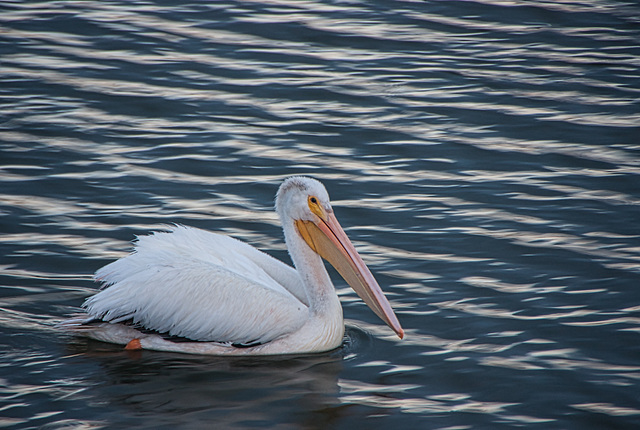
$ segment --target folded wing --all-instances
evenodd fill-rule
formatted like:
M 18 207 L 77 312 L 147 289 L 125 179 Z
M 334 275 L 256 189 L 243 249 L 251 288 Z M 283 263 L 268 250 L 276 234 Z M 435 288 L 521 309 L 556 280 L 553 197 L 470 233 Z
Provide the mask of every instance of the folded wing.
M 130 320 L 148 329 L 194 340 L 241 343 L 267 342 L 299 329 L 309 317 L 307 301 L 296 271 L 292 268 L 246 244 L 229 237 L 192 228 L 177 226 L 168 231 L 140 237 L 136 243 L 135 252 L 100 269 L 95 276 L 108 287 L 87 300 L 84 306 L 91 316 L 114 323 Z

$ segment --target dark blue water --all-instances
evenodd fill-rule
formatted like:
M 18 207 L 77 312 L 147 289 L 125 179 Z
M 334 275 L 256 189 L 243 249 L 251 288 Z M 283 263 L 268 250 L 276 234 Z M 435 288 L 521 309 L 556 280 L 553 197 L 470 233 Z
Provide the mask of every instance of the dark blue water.
M 311 1 L 52 1 L 2 1 L 0 7 L 0 425 L 5 428 L 82 429 L 112 428 L 437 429 L 636 429 L 640 417 L 640 4 L 621 1 Z M 97 288 L 90 275 L 101 266 L 128 253 L 132 238 L 174 222 L 229 234 L 289 262 L 272 199 L 283 177 L 301 173 L 321 179 L 331 194 L 337 216 L 388 295 L 408 335 L 399 341 L 336 275 L 334 279 L 344 307 L 348 332 L 342 349 L 315 356 L 262 359 L 227 359 L 151 352 L 125 353 L 120 347 L 69 337 L 52 327 Z

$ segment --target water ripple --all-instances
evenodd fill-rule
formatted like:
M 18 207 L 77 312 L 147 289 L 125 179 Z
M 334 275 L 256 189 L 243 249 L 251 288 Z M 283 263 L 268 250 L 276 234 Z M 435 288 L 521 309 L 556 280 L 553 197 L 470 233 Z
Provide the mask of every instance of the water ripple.
M 235 426 L 350 428 L 366 419 L 371 428 L 492 428 L 496 427 L 561 428 L 630 427 L 637 415 L 639 312 L 635 293 L 640 273 L 637 220 L 640 175 L 638 50 L 640 9 L 630 2 L 546 1 L 386 2 L 254 1 L 205 3 L 63 1 L 4 2 L 0 25 L 3 116 L 0 126 L 0 212 L 1 218 L 0 325 L 6 354 L 0 359 L 3 425 L 51 428 L 122 426 L 173 426 L 215 421 Z M 133 237 L 176 222 L 232 234 L 288 262 L 272 198 L 282 177 L 300 173 L 316 176 L 328 186 L 337 216 L 390 298 L 408 335 L 401 341 L 392 335 L 341 280 L 335 278 L 349 330 L 367 339 L 328 356 L 242 363 L 158 355 L 132 357 L 117 349 L 59 338 L 51 326 L 96 289 L 91 272 L 130 251 Z

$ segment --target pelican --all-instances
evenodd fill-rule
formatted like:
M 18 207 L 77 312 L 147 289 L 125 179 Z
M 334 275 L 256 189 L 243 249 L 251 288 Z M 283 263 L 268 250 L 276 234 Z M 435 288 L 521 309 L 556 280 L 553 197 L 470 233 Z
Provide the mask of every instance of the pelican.
M 142 349 L 216 355 L 266 355 L 316 353 L 336 349 L 342 342 L 345 329 L 341 304 L 322 260 L 327 260 L 373 311 L 402 339 L 404 332 L 383 292 L 335 217 L 326 189 L 319 181 L 307 177 L 295 176 L 284 180 L 277 193 L 275 206 L 283 227 L 286 244 L 295 269 L 245 243 L 227 236 L 185 226 L 174 226 L 165 231 L 137 238 L 133 253 L 107 265 L 97 271 L 94 278 L 103 283 L 103 289 L 85 301 L 83 314 L 62 324 L 77 333 L 102 341 L 124 345 L 126 349 Z

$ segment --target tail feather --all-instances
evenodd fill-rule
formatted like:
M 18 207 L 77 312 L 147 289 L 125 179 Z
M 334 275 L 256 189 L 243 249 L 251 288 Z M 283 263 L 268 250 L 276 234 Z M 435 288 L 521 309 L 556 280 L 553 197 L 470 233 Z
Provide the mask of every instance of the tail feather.
M 92 328 L 91 327 L 90 324 L 99 320 L 92 316 L 86 313 L 77 313 L 72 315 L 69 319 L 62 321 L 56 324 L 55 327 L 62 330 L 75 331 L 80 331 Z

